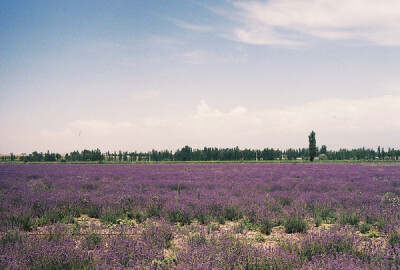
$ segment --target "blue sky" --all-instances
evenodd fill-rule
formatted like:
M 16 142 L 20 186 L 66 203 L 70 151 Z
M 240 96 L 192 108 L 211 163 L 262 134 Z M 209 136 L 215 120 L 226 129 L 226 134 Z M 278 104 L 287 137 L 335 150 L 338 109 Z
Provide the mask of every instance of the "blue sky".
M 97 148 L 104 150 L 126 150 L 175 149 L 187 144 L 196 147 L 210 146 L 252 148 L 275 147 L 307 147 L 307 136 L 312 129 L 316 131 L 318 145 L 326 144 L 331 150 L 343 147 L 400 147 L 398 136 L 400 129 L 399 107 L 400 101 L 400 4 L 393 0 L 373 1 L 345 0 L 193 1 L 150 1 L 1 1 L 0 6 L 0 111 L 0 124 L 1 130 L 0 153 L 42 151 L 48 150 L 66 152 L 76 149 Z

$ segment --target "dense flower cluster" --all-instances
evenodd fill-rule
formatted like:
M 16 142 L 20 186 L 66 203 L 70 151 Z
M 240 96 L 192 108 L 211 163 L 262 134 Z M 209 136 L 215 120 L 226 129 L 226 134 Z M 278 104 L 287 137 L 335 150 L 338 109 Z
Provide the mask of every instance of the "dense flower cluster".
M 5 164 L 0 167 L 0 268 L 11 269 L 111 269 L 284 269 L 394 269 L 400 267 L 398 252 L 400 240 L 400 167 L 396 165 L 388 166 L 347 165 L 343 164 L 176 164 L 144 165 L 90 165 L 52 164 L 30 165 Z M 273 227 L 281 226 L 289 236 L 272 248 L 246 242 L 235 236 L 237 232 L 207 231 L 207 225 L 224 224 L 231 220 L 243 228 L 269 235 Z M 76 218 L 84 215 L 98 220 L 118 233 L 119 228 L 130 228 L 130 234 L 121 232 L 113 236 L 79 235 L 83 228 L 77 229 Z M 179 244 L 173 244 L 173 239 L 192 223 L 201 228 L 195 235 L 191 232 L 181 237 Z M 311 230 L 322 224 L 336 224 L 326 230 Z M 29 235 L 38 231 L 45 231 L 48 235 L 40 237 Z M 298 232 L 300 236 L 289 237 Z

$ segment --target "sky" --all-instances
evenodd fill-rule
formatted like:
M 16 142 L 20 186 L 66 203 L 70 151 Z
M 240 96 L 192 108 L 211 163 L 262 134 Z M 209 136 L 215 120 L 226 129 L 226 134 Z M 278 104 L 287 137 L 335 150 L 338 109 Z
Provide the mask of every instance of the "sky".
M 400 147 L 400 2 L 396 0 L 272 0 L 265 1 L 215 0 L 200 0 L 63 1 L 0 1 L 0 153 L 26 153 L 49 150 L 62 153 L 86 149 L 142 151 L 170 149 L 175 150 L 186 145 L 196 148 L 210 147 L 271 148 L 308 147 L 308 136 L 312 129 L 316 132 L 317 145 L 327 145 L 329 149 L 368 147 Z

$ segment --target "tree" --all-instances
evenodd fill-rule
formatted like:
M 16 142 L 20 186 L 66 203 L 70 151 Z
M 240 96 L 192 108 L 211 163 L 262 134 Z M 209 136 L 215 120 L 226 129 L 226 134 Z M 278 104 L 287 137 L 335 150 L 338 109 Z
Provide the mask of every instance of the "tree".
M 327 152 L 327 146 L 326 145 L 322 145 L 320 150 L 320 154 L 325 154 L 326 156 Z
M 309 157 L 311 162 L 313 162 L 315 157 L 316 157 L 317 151 L 316 144 L 315 133 L 316 132 L 312 131 L 309 136 Z

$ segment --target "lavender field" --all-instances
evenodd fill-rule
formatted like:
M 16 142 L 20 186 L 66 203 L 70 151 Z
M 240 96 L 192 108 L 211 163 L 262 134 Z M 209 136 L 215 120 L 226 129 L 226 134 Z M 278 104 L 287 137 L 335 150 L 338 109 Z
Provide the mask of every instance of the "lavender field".
M 400 269 L 400 165 L 324 164 L 216 164 L 98 165 L 44 164 L 38 165 L 6 164 L 0 166 L 0 269 Z

